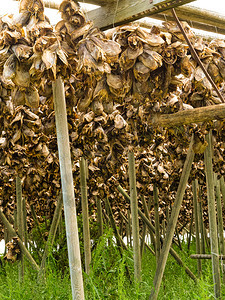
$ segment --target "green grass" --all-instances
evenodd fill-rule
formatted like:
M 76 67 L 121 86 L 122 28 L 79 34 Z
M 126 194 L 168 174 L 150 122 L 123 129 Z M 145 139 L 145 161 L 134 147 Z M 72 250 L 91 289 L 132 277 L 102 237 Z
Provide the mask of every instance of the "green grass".
M 84 273 L 85 299 L 95 300 L 100 299 L 114 299 L 125 300 L 148 299 L 151 291 L 155 270 L 155 257 L 146 249 L 142 262 L 142 280 L 140 283 L 134 282 L 133 273 L 133 259 L 131 250 L 125 251 L 121 255 L 118 248 L 112 238 L 112 231 L 110 230 L 105 233 L 104 237 L 100 239 L 97 246 L 92 253 L 92 262 L 90 276 Z M 38 283 L 36 272 L 26 265 L 26 269 L 23 282 L 18 282 L 18 263 L 12 264 L 2 262 L 4 267 L 0 269 L 0 299 L 20 300 L 51 299 L 72 299 L 68 268 L 65 270 L 60 270 L 55 260 L 50 256 L 47 266 L 46 279 Z M 169 255 L 158 299 L 174 300 L 191 299 L 214 299 L 213 294 L 213 282 L 212 277 L 211 260 L 203 261 L 203 273 L 197 284 L 186 274 L 183 268 L 179 266 L 173 258 Z M 190 259 L 185 251 L 181 252 L 177 247 L 176 250 L 195 275 L 197 275 L 197 261 Z M 225 288 L 222 284 L 222 299 L 225 299 Z M 193 244 L 190 252 L 195 253 Z M 130 280 L 127 274 L 127 269 L 130 274 Z M 183 244 L 184 249 L 187 247 Z

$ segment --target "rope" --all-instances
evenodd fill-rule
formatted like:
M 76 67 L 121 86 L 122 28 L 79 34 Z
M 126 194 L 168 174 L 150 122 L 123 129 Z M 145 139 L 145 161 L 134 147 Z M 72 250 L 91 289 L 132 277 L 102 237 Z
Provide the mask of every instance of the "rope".
M 116 5 L 115 12 L 113 20 L 113 27 L 115 27 L 115 20 L 118 8 L 119 0 L 117 0 Z

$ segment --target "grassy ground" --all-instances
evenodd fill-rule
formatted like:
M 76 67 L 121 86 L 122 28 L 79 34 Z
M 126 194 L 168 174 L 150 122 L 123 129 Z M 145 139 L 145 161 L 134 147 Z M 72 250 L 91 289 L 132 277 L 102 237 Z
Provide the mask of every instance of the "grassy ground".
M 112 239 L 112 234 L 110 230 L 98 244 L 92 254 L 92 266 L 90 276 L 84 274 L 85 292 L 85 299 L 119 299 L 123 300 L 147 299 L 151 291 L 155 270 L 155 258 L 146 248 L 142 261 L 142 282 L 139 284 L 133 282 L 133 264 L 132 253 L 130 250 L 124 251 L 122 257 L 119 252 Z M 3 263 L 3 268 L 0 268 L 0 299 L 22 300 L 61 299 L 72 299 L 68 269 L 59 271 L 57 261 L 51 257 L 48 262 L 48 267 L 45 281 L 38 282 L 37 277 L 35 272 L 27 266 L 23 282 L 18 282 L 18 263 L 13 264 Z M 203 274 L 197 285 L 188 276 L 185 272 L 176 262 L 171 256 L 169 256 L 160 292 L 158 299 L 175 300 L 186 299 L 213 299 L 213 285 L 211 269 L 211 261 L 208 260 L 203 263 Z M 197 275 L 197 261 L 190 259 L 185 251 L 183 253 L 176 248 L 182 258 L 192 271 Z M 222 284 L 222 299 L 225 299 L 225 289 Z M 127 275 L 127 267 L 130 273 L 131 283 Z M 192 245 L 191 253 L 194 253 L 194 245 Z M 186 248 L 185 243 L 182 247 Z

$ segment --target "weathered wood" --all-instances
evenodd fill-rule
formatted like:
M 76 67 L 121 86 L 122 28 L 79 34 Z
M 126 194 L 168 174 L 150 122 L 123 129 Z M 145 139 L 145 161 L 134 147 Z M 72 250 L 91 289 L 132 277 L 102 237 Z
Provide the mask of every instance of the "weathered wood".
M 137 193 L 136 186 L 136 177 L 135 162 L 134 153 L 129 151 L 128 156 L 128 170 L 129 174 L 130 196 L 130 201 L 132 220 L 132 228 L 133 244 L 134 266 L 134 275 L 136 280 L 140 281 L 141 279 L 141 260 L 140 251 L 139 234 L 139 230 L 138 209 Z
M 216 180 L 216 189 L 215 194 L 217 209 L 217 210 L 218 228 L 220 252 L 221 255 L 225 255 L 225 251 L 224 234 L 223 218 L 222 205 L 221 200 L 220 185 L 220 181 L 218 180 Z M 223 264 L 222 266 L 223 282 L 225 282 L 225 265 Z
M 193 254 L 189 256 L 191 257 L 189 258 L 196 259 L 212 259 L 212 255 L 210 254 Z M 220 255 L 218 256 L 220 260 L 225 260 L 225 255 Z
M 103 234 L 103 224 L 102 209 L 101 199 L 100 198 L 96 196 L 95 198 L 96 200 L 97 212 L 97 216 L 98 232 L 98 237 L 102 236 Z
M 200 244 L 200 253 L 205 254 L 206 252 L 205 245 L 206 247 L 206 245 L 205 228 L 203 219 L 202 208 L 202 203 L 201 198 L 202 194 L 201 192 L 201 188 L 199 185 L 199 191 L 198 195 L 199 199 L 197 205 L 199 225 L 199 230 L 201 235 Z
M 127 247 L 123 241 L 120 235 L 118 230 L 114 219 L 112 210 L 110 204 L 110 203 L 107 197 L 105 199 L 105 206 L 107 211 L 111 226 L 113 229 L 118 246 L 122 249 L 126 249 L 127 251 Z
M 24 245 L 22 241 L 10 223 L 7 219 L 3 212 L 1 208 L 0 209 L 0 217 L 4 225 L 7 229 L 12 237 L 17 237 L 18 241 L 18 242 L 20 249 L 24 255 L 31 264 L 34 269 L 38 271 L 39 271 L 40 268 L 39 267 L 27 249 Z
M 188 247 L 188 251 L 189 253 L 191 241 L 192 236 L 193 222 L 194 217 L 193 219 L 194 213 L 193 215 L 193 210 L 192 208 L 191 222 L 190 220 L 189 232 L 187 245 Z
M 140 251 L 141 258 L 143 257 L 145 244 L 145 239 L 147 231 L 147 227 L 145 223 L 143 223 L 142 228 L 142 235 L 140 236 L 141 240 Z
M 178 218 L 183 198 L 188 180 L 190 174 L 192 163 L 194 159 L 194 152 L 192 148 L 193 144 L 193 135 L 191 141 L 191 142 L 189 147 L 184 165 L 181 176 L 176 196 L 171 214 L 167 228 L 165 240 L 164 240 L 162 249 L 160 253 L 159 263 L 158 263 L 153 283 L 154 287 L 152 289 L 149 299 L 153 300 L 157 299 L 165 267 L 168 255 L 171 245 L 173 238 L 174 232 Z
M 201 254 L 200 247 L 200 238 L 199 221 L 198 210 L 197 206 L 198 200 L 198 181 L 196 178 L 192 183 L 193 200 L 194 214 L 195 225 L 196 241 L 196 250 L 197 254 Z M 198 276 L 201 276 L 202 271 L 202 267 L 201 260 L 198 260 L 197 265 L 198 272 Z
M 191 6 L 187 5 L 183 6 L 180 6 L 176 8 L 176 12 L 178 17 L 183 21 L 184 20 L 188 22 L 190 26 L 194 28 L 222 34 L 225 34 L 225 19 L 224 15 L 216 13 L 217 12 L 209 11 L 204 9 Z M 174 19 L 171 10 L 168 10 L 162 13 L 155 14 L 152 16 L 153 18 L 165 21 L 166 18 L 169 21 L 174 21 Z
M 53 94 L 55 114 L 57 138 L 59 156 L 61 179 L 63 199 L 67 241 L 69 264 L 72 289 L 72 294 L 73 300 L 77 299 L 81 300 L 84 299 L 84 293 L 82 271 L 81 262 L 79 241 L 77 219 L 76 208 L 75 203 L 73 179 L 69 140 L 68 125 L 67 121 L 66 104 L 65 98 L 64 85 L 62 80 L 59 76 L 53 84 Z
M 147 248 L 155 257 L 155 253 L 153 249 L 144 241 L 145 247 L 147 247 Z M 121 211 L 121 215 L 124 220 L 126 223 L 127 225 L 128 223 L 128 219 L 124 216 L 122 212 Z M 142 237 L 140 236 L 141 241 L 142 241 Z M 145 223 L 144 224 L 147 226 Z
M 159 214 L 158 189 L 155 183 L 153 186 L 153 190 L 154 206 L 155 224 L 155 243 L 156 261 L 156 266 L 157 264 L 159 259 L 161 247 L 160 238 L 160 231 Z
M 129 208 L 128 211 L 128 226 L 129 234 L 130 244 L 129 244 L 131 248 L 133 244 L 132 238 L 132 234 L 131 223 L 131 214 Z
M 194 28 L 214 33 L 225 34 L 225 19 L 223 15 L 210 11 L 200 8 L 194 7 L 189 5 L 181 6 L 176 7 L 176 11 L 179 18 L 188 22 L 191 27 Z M 85 0 L 84 4 L 85 3 L 101 6 L 109 5 L 110 4 L 114 11 L 116 7 L 117 0 Z M 164 21 L 165 19 L 169 21 L 173 21 L 174 19 L 172 15 L 169 9 L 159 13 L 154 13 L 151 18 Z M 44 0 L 44 4 L 46 8 L 59 9 L 59 3 L 52 0 Z M 144 27 L 151 28 L 152 26 L 152 22 L 146 21 L 141 20 L 140 25 Z M 18 1 L 20 0 L 13 0 Z
M 224 208 L 225 206 L 225 185 L 224 178 L 223 175 L 220 179 L 220 187 L 222 195 L 223 202 Z
M 115 235 L 116 241 L 117 239 L 118 249 L 120 253 L 122 259 L 123 255 L 122 249 L 126 249 L 127 251 L 127 247 L 123 241 L 119 233 L 114 219 L 113 214 L 110 203 L 107 197 L 105 199 L 105 205 L 107 212 L 109 216 L 111 226 L 112 226 Z M 130 272 L 126 264 L 125 266 L 126 272 L 128 277 L 131 283 L 131 277 Z
M 104 6 L 88 12 L 88 18 L 93 21 L 95 26 L 100 28 L 104 30 L 112 27 L 128 23 L 138 19 L 158 13 L 170 9 L 174 7 L 192 2 L 194 0 L 169 0 L 165 1 L 159 0 L 143 0 L 139 1 L 135 0 L 118 0 L 114 8 L 112 8 L 112 3 L 108 3 Z
M 25 198 L 22 198 L 23 212 L 23 221 L 24 237 L 24 241 L 26 248 L 28 245 L 28 237 L 27 222 L 27 213 L 26 206 L 26 202 Z
M 142 201 L 144 209 L 144 212 L 147 218 L 148 218 L 150 223 L 152 223 L 151 220 L 148 206 L 145 198 L 143 196 Z M 156 249 L 156 245 L 154 233 L 150 230 L 149 234 L 150 233 L 151 244 L 152 242 L 154 249 Z
M 215 105 L 209 106 L 196 108 L 188 110 L 180 111 L 176 113 L 170 114 L 156 114 L 149 116 L 148 120 L 148 124 L 155 127 L 161 126 L 168 127 L 172 127 L 191 124 L 192 123 L 197 123 L 209 121 L 214 120 L 221 120 L 225 118 L 225 104 L 217 104 L 219 105 Z
M 22 189 L 22 185 L 21 180 L 17 175 L 16 180 L 16 192 L 17 210 L 17 218 L 18 234 L 22 242 L 24 241 L 24 227 L 23 212 L 23 208 Z M 20 281 L 22 281 L 24 276 L 24 260 L 23 253 L 21 253 L 20 258 L 20 263 L 18 267 L 19 282 Z
M 212 259 L 213 276 L 214 288 L 215 298 L 219 298 L 220 296 L 220 284 L 221 286 L 220 279 L 219 257 L 218 244 L 217 226 L 216 215 L 215 203 L 214 186 L 214 179 L 212 161 L 212 134 L 210 130 L 210 133 L 206 135 L 206 140 L 208 144 L 204 153 L 205 169 L 206 177 L 207 191 L 208 209 L 209 219 L 210 239 Z
M 168 252 L 172 255 L 179 265 L 181 265 L 185 270 L 185 271 L 190 277 L 192 279 L 196 282 L 197 282 L 197 278 L 185 264 L 181 259 L 175 250 L 171 247 Z M 142 211 L 138 208 L 138 213 L 141 218 L 146 224 L 149 230 L 155 233 L 155 228 L 150 221 Z M 117 189 L 124 197 L 127 201 L 128 202 L 130 202 L 130 198 L 129 196 L 123 188 L 119 185 L 117 185 Z M 161 242 L 163 242 L 163 240 L 164 239 L 160 238 Z
M 40 268 L 39 275 L 38 273 L 39 278 L 43 275 L 44 275 L 46 259 L 49 253 L 49 250 L 53 245 L 55 238 L 56 233 L 61 215 L 63 204 L 62 194 L 60 193 L 59 197 L 58 198 L 56 207 L 54 213 L 53 218 L 50 229 L 47 241 L 45 245 L 44 253 L 43 254 Z
M 88 206 L 87 187 L 87 173 L 86 162 L 84 158 L 82 157 L 80 161 L 80 178 L 81 198 L 82 210 L 83 230 L 84 249 L 85 261 L 85 272 L 89 275 L 90 270 L 91 256 L 91 243 L 90 239 L 89 220 Z

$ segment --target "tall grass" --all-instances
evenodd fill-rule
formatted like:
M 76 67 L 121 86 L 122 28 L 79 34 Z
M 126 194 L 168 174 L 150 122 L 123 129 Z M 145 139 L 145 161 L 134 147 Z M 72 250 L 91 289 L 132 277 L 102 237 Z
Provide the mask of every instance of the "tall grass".
M 140 283 L 134 281 L 133 256 L 131 250 L 120 252 L 114 240 L 112 230 L 105 230 L 104 236 L 100 238 L 95 248 L 92 252 L 92 259 L 90 275 L 84 273 L 85 299 L 95 300 L 100 299 L 112 299 L 127 300 L 148 299 L 152 286 L 156 267 L 155 264 L 155 258 L 146 248 L 142 260 L 142 279 Z M 38 300 L 42 299 L 46 300 L 50 299 L 71 300 L 71 291 L 69 273 L 68 268 L 61 270 L 54 255 L 50 255 L 47 262 L 46 280 L 37 281 L 37 273 L 27 265 L 23 282 L 19 282 L 18 277 L 18 263 L 12 264 L 3 262 L 3 267 L 0 267 L 0 299 L 23 300 Z M 158 299 L 175 300 L 200 299 L 204 300 L 213 299 L 213 286 L 211 260 L 203 261 L 203 274 L 196 285 L 185 272 L 175 261 L 170 255 L 169 255 Z M 192 271 L 197 275 L 197 261 L 190 259 L 185 251 L 180 251 L 176 248 L 182 258 Z M 222 285 L 222 299 L 225 299 L 225 289 Z M 191 253 L 195 253 L 195 245 L 193 244 L 191 249 Z M 183 249 L 187 249 L 187 245 L 183 243 Z M 127 275 L 127 267 L 129 271 L 131 278 Z

